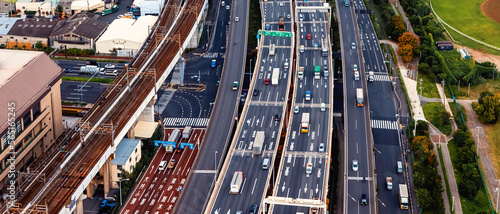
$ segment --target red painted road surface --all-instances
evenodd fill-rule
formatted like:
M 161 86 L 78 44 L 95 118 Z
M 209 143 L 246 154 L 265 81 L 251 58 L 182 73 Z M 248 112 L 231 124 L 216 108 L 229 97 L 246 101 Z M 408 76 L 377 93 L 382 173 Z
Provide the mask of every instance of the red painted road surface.
M 189 173 L 199 148 L 196 144 L 202 142 L 205 133 L 205 129 L 193 129 L 188 142 L 194 144 L 194 149 L 185 148 L 184 150 L 174 149 L 174 153 L 166 153 L 165 147 L 161 147 L 155 155 L 150 165 L 131 196 L 125 204 L 122 214 L 145 214 L 149 213 L 164 214 L 170 214 L 179 196 L 185 181 Z M 164 160 L 168 162 L 173 158 L 176 162 L 174 169 L 165 168 L 164 170 L 158 170 L 159 163 Z M 174 129 L 165 129 L 165 139 Z

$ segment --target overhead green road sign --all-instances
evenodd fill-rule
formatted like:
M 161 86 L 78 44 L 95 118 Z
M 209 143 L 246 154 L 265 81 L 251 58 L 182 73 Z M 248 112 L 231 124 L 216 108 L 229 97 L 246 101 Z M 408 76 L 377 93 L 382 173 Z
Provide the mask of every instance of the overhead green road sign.
M 258 33 L 259 35 L 270 36 L 287 37 L 292 37 L 292 33 L 291 32 L 275 31 L 269 31 L 259 30 Z

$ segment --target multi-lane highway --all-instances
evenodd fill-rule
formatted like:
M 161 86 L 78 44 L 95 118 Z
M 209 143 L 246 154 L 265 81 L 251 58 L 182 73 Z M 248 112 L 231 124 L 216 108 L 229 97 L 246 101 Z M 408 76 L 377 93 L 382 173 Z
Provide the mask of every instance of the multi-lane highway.
M 230 10 L 225 9 L 226 6 L 222 7 L 220 1 L 213 5 L 219 7 L 219 15 L 213 40 L 211 52 L 221 52 L 222 43 L 227 42 L 226 57 L 224 61 L 220 84 L 210 120 L 202 148 L 194 164 L 193 169 L 187 181 L 187 185 L 184 189 L 179 202 L 174 211 L 176 213 L 202 213 L 211 191 L 222 157 L 226 150 L 234 123 L 234 119 L 239 102 L 238 98 L 241 91 L 241 84 L 239 85 L 238 90 L 232 90 L 232 85 L 233 81 L 242 82 L 244 70 L 244 64 L 246 57 L 246 52 L 248 21 L 248 1 L 236 1 L 226 0 L 225 4 L 230 6 Z M 227 23 L 230 23 L 228 28 L 226 28 Z M 235 17 L 238 17 L 238 21 L 235 21 Z M 231 20 L 228 13 L 230 12 Z
M 374 142 L 375 153 L 375 163 L 377 174 L 377 182 L 376 186 L 380 189 L 377 193 L 378 205 L 378 209 L 379 213 L 407 213 L 410 211 L 400 209 L 398 194 L 399 188 L 399 184 L 407 184 L 405 176 L 405 172 L 401 174 L 397 172 L 397 161 L 404 161 L 399 135 L 400 128 L 396 117 L 397 111 L 397 101 L 392 89 L 390 76 L 384 63 L 384 60 L 376 34 L 368 14 L 358 13 L 357 18 L 364 58 L 365 72 L 374 71 L 374 81 L 368 84 L 368 94 L 371 102 L 370 105 L 371 123 Z M 363 1 L 353 1 L 353 6 L 356 11 L 367 10 Z M 393 189 L 389 191 L 386 187 L 386 177 L 392 177 Z
M 356 21 L 356 15 L 353 7 L 348 7 L 344 6 L 344 1 L 336 1 L 337 5 L 337 17 L 339 18 L 343 65 L 344 90 L 344 94 L 345 140 L 346 144 L 344 154 L 345 171 L 344 174 L 344 205 L 343 209 L 345 213 L 375 213 L 376 208 L 375 203 L 375 191 L 373 179 L 374 172 L 373 159 L 373 149 L 371 133 L 369 121 L 370 117 L 368 109 L 368 100 L 367 96 L 365 72 L 364 63 L 362 56 L 362 46 Z M 362 89 L 363 93 L 363 106 L 357 106 L 357 89 Z M 363 195 L 366 195 L 367 205 L 362 205 L 361 200 Z M 359 72 L 359 78 L 355 79 L 355 64 Z
M 283 117 L 288 97 L 288 91 L 291 82 L 290 73 L 293 42 L 291 37 L 269 36 L 262 36 L 259 48 L 259 58 L 253 78 L 245 108 L 243 111 L 237 131 L 219 179 L 209 204 L 208 213 L 229 213 L 248 210 L 252 204 L 257 205 L 258 209 L 262 208 L 261 203 L 272 172 L 262 167 L 264 159 L 269 158 L 271 167 L 274 160 L 283 120 L 288 117 Z M 282 3 L 269 1 L 264 3 L 263 13 L 270 30 L 277 31 L 280 16 L 288 22 L 285 26 L 285 31 L 291 31 L 290 18 L 288 18 L 291 12 L 290 2 L 282 0 Z M 235 171 L 242 171 L 244 179 L 238 194 L 230 194 L 230 184 Z M 265 137 L 261 153 L 254 151 L 254 144 L 257 140 L 256 136 L 258 131 L 265 131 Z M 273 72 L 276 67 L 279 71 L 275 78 Z M 276 53 L 272 54 L 271 44 L 273 44 Z M 273 78 L 277 79 L 277 84 L 273 84 Z M 266 86 L 266 79 L 271 82 Z M 287 68 L 284 63 L 290 64 Z
M 328 186 L 326 185 L 329 166 L 329 153 L 331 146 L 332 114 L 333 99 L 332 95 L 333 83 L 329 36 L 329 24 L 328 13 L 315 10 L 310 11 L 298 9 L 294 17 L 297 28 L 296 46 L 298 62 L 296 69 L 298 72 L 300 66 L 304 68 L 303 79 L 297 74 L 295 80 L 295 98 L 293 102 L 298 108 L 298 112 L 294 110 L 289 128 L 279 172 L 278 181 L 274 190 L 273 196 L 297 199 L 314 199 L 324 201 Z M 309 208 L 290 205 L 275 205 L 272 213 L 294 213 L 299 212 L 308 213 Z M 304 114 L 310 115 L 308 132 L 301 132 L 301 121 Z M 299 2 L 297 6 L 305 8 L 324 5 L 321 1 L 308 1 L 306 5 Z M 310 100 L 305 99 L 307 90 L 312 94 Z M 320 69 L 317 77 L 315 73 L 315 66 Z M 307 171 L 307 164 L 311 164 L 311 172 Z M 327 48 L 323 54 L 323 47 Z M 299 50 L 304 46 L 304 51 Z

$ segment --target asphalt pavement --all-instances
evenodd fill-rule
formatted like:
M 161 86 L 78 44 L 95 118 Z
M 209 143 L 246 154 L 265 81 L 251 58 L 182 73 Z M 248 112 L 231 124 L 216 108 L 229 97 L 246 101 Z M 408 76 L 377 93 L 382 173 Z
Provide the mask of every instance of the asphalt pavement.
M 86 61 L 74 60 L 67 60 L 58 59 L 54 60 L 59 66 L 65 70 L 65 72 L 64 76 L 75 77 L 90 77 L 93 75 L 89 74 L 80 74 L 79 71 L 81 67 L 82 66 L 86 66 Z M 99 62 L 99 65 L 107 71 L 110 71 L 117 70 L 117 72 L 121 72 L 124 69 L 125 65 L 124 63 L 104 62 Z M 101 78 L 113 78 L 116 76 L 108 75 L 101 75 L 100 73 L 95 76 Z M 115 67 L 113 67 L 105 68 L 106 65 L 110 65 Z
M 108 85 L 106 84 L 90 82 L 86 84 L 83 88 L 81 87 L 85 84 L 84 82 L 66 81 L 62 81 L 60 89 L 61 89 L 61 100 L 64 101 L 80 102 L 93 103 L 98 99 L 101 93 L 105 91 Z
M 375 213 L 375 197 L 373 177 L 374 172 L 372 148 L 369 126 L 370 116 L 366 110 L 368 102 L 365 83 L 366 79 L 364 75 L 367 72 L 364 67 L 364 63 L 361 53 L 363 46 L 359 37 L 354 11 L 353 7 L 344 7 L 344 1 L 337 1 L 337 5 L 340 28 L 344 75 L 344 98 L 345 136 L 346 141 L 345 154 L 345 169 L 344 176 L 345 182 L 344 191 L 346 195 L 344 198 L 344 213 Z M 363 107 L 356 106 L 356 89 L 363 88 Z M 367 194 L 368 206 L 363 206 L 360 201 L 362 194 Z M 359 80 L 354 79 L 354 64 L 358 67 L 360 74 Z M 354 161 L 358 161 L 358 167 L 353 166 Z M 364 179 L 368 180 L 365 183 Z

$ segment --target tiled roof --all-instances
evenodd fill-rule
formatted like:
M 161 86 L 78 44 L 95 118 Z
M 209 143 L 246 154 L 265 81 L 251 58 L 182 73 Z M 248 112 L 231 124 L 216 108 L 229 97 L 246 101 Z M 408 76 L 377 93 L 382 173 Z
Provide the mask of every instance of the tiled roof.
M 107 23 L 99 20 L 97 20 L 98 15 L 92 13 L 86 12 L 82 12 L 72 16 L 72 17 L 65 21 L 60 23 L 50 36 L 52 37 L 72 33 L 83 37 L 90 38 L 96 38 L 100 35 L 105 31 L 108 25 Z
M 48 38 L 60 20 L 56 19 L 42 18 L 27 18 L 25 19 L 21 19 L 17 20 L 10 30 L 7 35 L 24 36 L 43 38 Z

